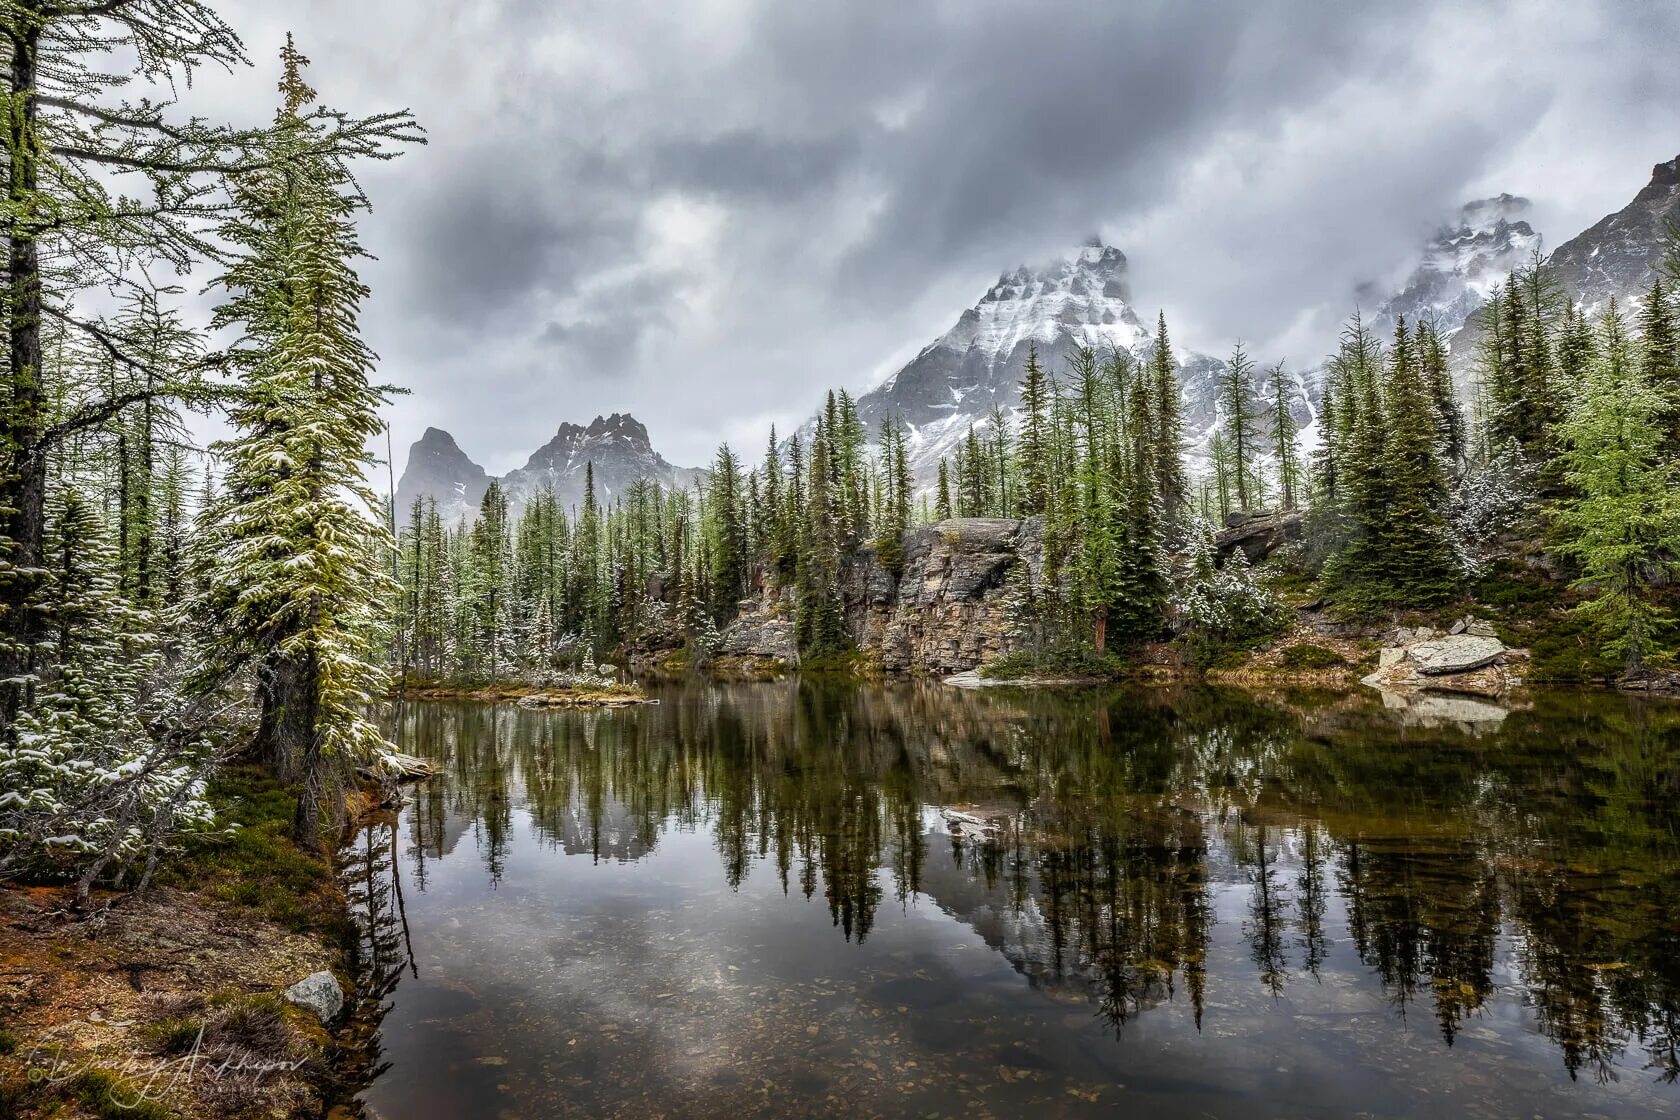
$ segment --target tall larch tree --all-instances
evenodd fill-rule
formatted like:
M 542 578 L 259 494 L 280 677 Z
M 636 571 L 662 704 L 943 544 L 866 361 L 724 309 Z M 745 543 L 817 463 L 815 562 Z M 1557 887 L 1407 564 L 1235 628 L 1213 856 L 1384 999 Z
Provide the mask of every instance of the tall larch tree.
M 1562 428 L 1564 477 L 1571 495 L 1558 506 L 1557 519 L 1564 536 L 1564 551 L 1581 565 L 1576 585 L 1595 594 L 1575 610 L 1595 624 L 1607 652 L 1621 659 L 1627 670 L 1637 672 L 1655 658 L 1672 652 L 1668 632 L 1673 618 L 1656 602 L 1654 587 L 1680 571 L 1680 463 L 1662 456 L 1666 403 L 1649 378 L 1626 333 L 1620 313 L 1612 300 L 1600 327 L 1601 344 Z
M 219 281 L 228 294 L 215 322 L 244 330 L 236 357 L 240 400 L 229 416 L 237 434 L 217 446 L 227 465 L 224 492 L 199 548 L 204 683 L 219 682 L 235 670 L 253 673 L 262 714 L 256 749 L 279 773 L 300 783 L 296 832 L 306 845 L 320 841 L 322 813 L 332 811 L 334 791 L 353 763 L 372 758 L 385 742 L 367 712 L 387 683 L 374 658 L 382 608 L 391 596 L 383 559 L 393 545 L 367 480 L 374 461 L 367 448 L 384 427 L 378 413 L 387 393 L 371 380 L 376 358 L 359 336 L 359 310 L 368 293 L 353 267 L 364 255 L 353 222 L 366 203 L 340 155 L 325 142 L 343 118 L 323 110 L 305 113 L 315 96 L 301 76 L 307 61 L 288 40 L 283 53 L 282 102 L 270 143 L 272 167 L 241 178 L 234 193 L 240 212 L 221 231 L 239 256 Z M 364 154 L 386 157 L 408 126 L 400 116 L 382 134 L 386 142 Z

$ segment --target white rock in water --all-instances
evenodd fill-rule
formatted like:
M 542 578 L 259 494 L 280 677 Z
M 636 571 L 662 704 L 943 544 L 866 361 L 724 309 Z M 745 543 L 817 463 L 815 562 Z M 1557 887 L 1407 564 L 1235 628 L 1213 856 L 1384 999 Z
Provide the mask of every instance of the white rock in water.
M 1422 675 L 1437 675 L 1464 672 L 1484 667 L 1499 659 L 1506 651 L 1506 647 L 1496 638 L 1470 634 L 1434 638 L 1411 646 L 1408 655 Z
M 1403 660 L 1406 655 L 1406 650 L 1399 647 L 1384 647 L 1379 652 L 1379 669 L 1387 669 Z
M 311 1012 L 325 1025 L 337 1019 L 344 1006 L 344 993 L 336 978 L 329 971 L 319 971 L 288 987 L 284 993 L 285 1000 Z

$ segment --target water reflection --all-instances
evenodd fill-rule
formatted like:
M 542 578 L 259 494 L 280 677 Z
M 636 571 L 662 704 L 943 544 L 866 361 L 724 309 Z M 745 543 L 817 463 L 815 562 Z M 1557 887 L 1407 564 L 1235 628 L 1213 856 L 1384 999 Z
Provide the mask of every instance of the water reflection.
M 1154 1115 L 1241 1115 L 1258 1098 L 1289 1114 L 1438 1114 L 1443 1098 L 1461 1112 L 1656 1115 L 1680 1102 L 1680 708 L 1605 697 L 1547 696 L 1496 724 L 1422 726 L 1361 697 L 1246 697 L 1212 690 L 996 695 L 925 686 L 848 688 L 807 683 L 672 687 L 659 706 L 590 714 L 427 703 L 402 712 L 399 742 L 441 767 L 396 820 L 376 822 L 358 839 L 368 999 L 391 1012 L 365 1060 L 371 1106 L 397 1117 L 429 1077 L 428 1048 L 495 1033 L 506 1049 L 451 1082 L 463 1116 L 542 1112 L 820 1115 L 844 1098 L 846 1114 L 1105 1109 L 1127 1100 Z M 729 969 L 765 986 L 737 999 L 712 982 L 658 980 L 673 992 L 632 990 L 670 944 L 687 957 L 748 953 Z M 606 1071 L 633 1036 L 669 1051 L 659 1068 Z M 960 953 L 959 927 L 986 947 L 1014 984 Z M 407 1063 L 382 1077 L 380 1045 L 406 1048 Z M 798 899 L 824 906 L 831 933 L 815 933 Z M 583 1003 L 610 1029 L 579 1036 Z M 826 992 L 848 1008 L 818 1015 Z M 454 1115 L 432 1094 L 427 1115 Z M 870 1021 L 901 1018 L 890 1035 Z

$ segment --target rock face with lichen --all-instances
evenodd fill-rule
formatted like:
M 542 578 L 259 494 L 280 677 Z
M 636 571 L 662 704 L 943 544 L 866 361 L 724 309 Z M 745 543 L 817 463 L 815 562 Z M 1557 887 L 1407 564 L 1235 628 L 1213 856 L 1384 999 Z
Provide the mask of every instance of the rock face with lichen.
M 845 567 L 841 589 L 847 624 L 854 643 L 889 672 L 958 673 L 1019 648 L 1029 635 L 1035 597 L 1041 593 L 1044 576 L 1043 526 L 1041 519 L 960 518 L 913 530 L 905 537 L 902 564 L 897 572 L 890 570 L 873 547 L 860 548 Z M 724 632 L 718 656 L 747 661 L 773 661 L 791 667 L 799 664 L 791 595 L 769 593 L 748 603 Z
M 959 518 L 914 530 L 904 540 L 902 571 L 895 577 L 872 550 L 863 550 L 850 567 L 843 589 L 848 623 L 857 646 L 878 655 L 883 670 L 955 674 L 1017 649 L 1028 635 L 1035 592 L 1042 588 L 1044 573 L 1043 528 L 1042 519 Z
M 743 601 L 739 614 L 723 632 L 716 656 L 726 667 L 747 671 L 780 667 L 793 668 L 799 665 L 795 601 L 791 587 L 779 592 L 768 590 L 758 598 Z

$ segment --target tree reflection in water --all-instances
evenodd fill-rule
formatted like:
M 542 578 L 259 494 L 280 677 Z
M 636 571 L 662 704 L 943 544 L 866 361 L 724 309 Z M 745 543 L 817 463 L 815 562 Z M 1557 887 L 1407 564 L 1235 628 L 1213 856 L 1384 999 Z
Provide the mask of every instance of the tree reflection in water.
M 1505 967 L 1570 1074 L 1606 1079 L 1631 1066 L 1673 1082 L 1680 1061 L 1680 708 L 1607 696 L 1547 695 L 1484 732 L 1405 725 L 1368 698 L 1288 695 L 1262 700 L 1212 689 L 989 694 L 918 685 L 857 687 L 793 682 L 762 685 L 673 687 L 659 706 L 608 712 L 533 713 L 503 706 L 409 705 L 396 732 L 403 748 L 437 761 L 441 777 L 415 788 L 401 843 L 407 890 L 426 892 L 429 866 L 470 836 L 492 886 L 501 880 L 517 803 L 548 847 L 595 861 L 635 861 L 656 850 L 669 829 L 710 833 L 723 882 L 736 889 L 752 875 L 776 875 L 784 892 L 824 898 L 840 939 L 865 942 L 881 908 L 925 898 L 967 923 L 1037 986 L 1083 992 L 1116 1031 L 1159 1002 L 1186 999 L 1200 1028 L 1211 984 L 1256 983 L 1277 998 L 1321 980 L 1336 953 L 1353 954 L 1399 1014 L 1430 1013 L 1448 1047 L 1497 994 Z M 378 1002 L 409 964 L 402 943 L 388 820 L 365 831 L 367 879 L 358 896 L 369 997 Z M 1222 884 L 1247 893 L 1239 924 L 1251 973 L 1209 973 Z M 950 827 L 938 812 L 947 806 L 982 824 Z

